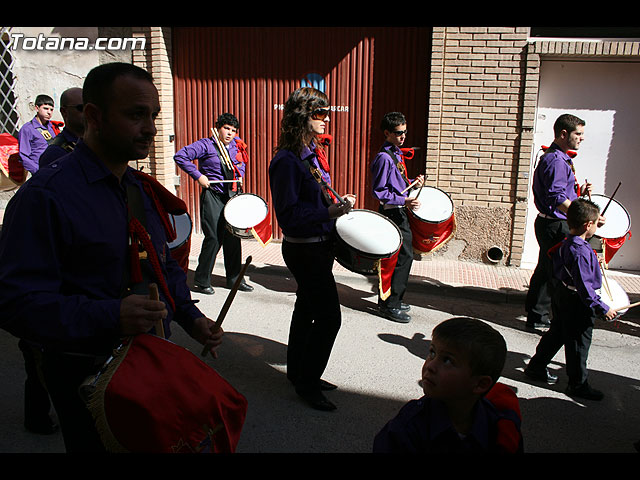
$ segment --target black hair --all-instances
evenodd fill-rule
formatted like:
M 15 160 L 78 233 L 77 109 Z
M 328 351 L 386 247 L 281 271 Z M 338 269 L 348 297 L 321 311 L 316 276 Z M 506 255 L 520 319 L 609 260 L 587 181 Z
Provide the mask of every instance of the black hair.
M 239 128 L 239 122 L 236 116 L 230 113 L 222 113 L 217 119 L 215 123 L 215 128 L 219 128 L 225 125 L 229 125 L 237 129 Z
M 34 102 L 35 106 L 38 107 L 42 105 L 49 105 L 53 107 L 54 105 L 54 100 L 49 96 L 45 94 L 41 94 L 36 96 L 36 98 Z
M 110 98 L 111 88 L 116 79 L 122 76 L 130 76 L 134 78 L 146 80 L 153 83 L 153 79 L 150 73 L 140 67 L 129 63 L 119 62 L 114 62 L 97 66 L 90 71 L 85 79 L 83 86 L 83 102 L 85 105 L 89 103 L 96 104 L 101 110 L 106 110 Z
M 436 326 L 432 333 L 432 337 L 458 348 L 462 351 L 468 360 L 473 375 L 489 375 L 495 383 L 501 375 L 506 359 L 507 347 L 503 336 L 496 330 L 485 322 L 469 317 L 455 317 L 444 321 Z
M 381 126 L 380 127 L 383 132 L 386 130 L 389 131 L 394 131 L 396 127 L 401 125 L 406 124 L 406 118 L 402 113 L 398 112 L 390 112 L 385 114 L 381 122 Z
M 600 213 L 600 209 L 598 205 L 588 199 L 578 198 L 572 201 L 567 212 L 567 224 L 572 229 L 578 229 L 586 223 L 590 221 L 596 222 L 598 220 Z
M 586 125 L 586 122 L 580 118 L 574 115 L 570 114 L 563 114 L 558 117 L 555 122 L 553 128 L 555 137 L 558 138 L 563 130 L 565 130 L 569 133 L 573 132 L 578 126 L 582 126 Z

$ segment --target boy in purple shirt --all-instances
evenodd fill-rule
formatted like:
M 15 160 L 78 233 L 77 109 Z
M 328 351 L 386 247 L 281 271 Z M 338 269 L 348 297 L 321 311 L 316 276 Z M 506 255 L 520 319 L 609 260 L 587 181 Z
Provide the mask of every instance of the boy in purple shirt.
M 402 323 L 408 323 L 411 317 L 407 312 L 411 306 L 402 302 L 405 293 L 413 259 L 412 234 L 406 208 L 417 209 L 421 203 L 415 198 L 409 197 L 408 191 L 405 191 L 411 182 L 407 177 L 400 147 L 405 143 L 407 128 L 406 120 L 403 114 L 399 112 L 389 112 L 382 118 L 381 129 L 385 138 L 384 143 L 371 164 L 371 172 L 373 195 L 380 203 L 379 212 L 387 217 L 397 225 L 402 235 L 402 243 L 391 281 L 391 293 L 385 301 L 379 298 L 378 305 L 379 312 L 387 319 Z M 423 179 L 421 174 L 417 186 L 421 186 Z
M 444 321 L 434 328 L 428 354 L 422 369 L 422 387 L 425 395 L 419 399 L 408 402 L 392 420 L 387 423 L 374 439 L 373 453 L 523 453 L 523 442 L 520 430 L 521 421 L 518 400 L 512 389 L 497 382 L 504 366 L 507 351 L 506 342 L 500 333 L 486 323 L 479 320 L 465 317 L 457 317 Z
M 39 169 L 39 159 L 41 155 L 47 148 L 51 140 L 56 136 L 57 132 L 51 119 L 54 109 L 54 102 L 52 98 L 46 95 L 38 95 L 35 100 L 36 114 L 32 120 L 23 125 L 18 134 L 19 148 L 19 155 L 24 168 L 33 175 Z
M 550 328 L 542 337 L 534 355 L 525 370 L 526 375 L 535 379 L 544 379 L 548 364 L 563 345 L 565 349 L 566 368 L 569 379 L 567 393 L 572 396 L 601 401 L 603 393 L 590 387 L 587 381 L 587 370 L 586 365 L 595 319 L 604 317 L 608 320 L 615 318 L 616 314 L 600 297 L 599 290 L 602 285 L 602 277 L 597 257 L 587 240 L 592 237 L 598 227 L 599 207 L 594 203 L 585 199 L 572 200 L 567 212 L 567 221 L 570 233 L 563 242 L 549 251 L 553 266 L 554 284 L 555 288 L 552 297 L 552 306 L 553 320 Z

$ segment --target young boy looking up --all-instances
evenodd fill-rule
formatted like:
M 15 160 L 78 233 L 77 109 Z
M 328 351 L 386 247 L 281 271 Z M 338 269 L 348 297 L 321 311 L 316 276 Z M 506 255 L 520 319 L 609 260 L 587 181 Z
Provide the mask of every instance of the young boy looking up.
M 457 317 L 441 323 L 434 329 L 428 355 L 422 369 L 422 386 L 425 394 L 422 398 L 408 402 L 392 420 L 379 432 L 374 441 L 374 452 L 440 453 L 453 452 L 523 452 L 518 402 L 512 390 L 501 384 L 496 384 L 504 366 L 507 350 L 505 341 L 501 334 L 487 324 L 477 319 Z M 495 387 L 511 407 L 501 412 L 486 396 Z M 512 439 L 507 442 L 503 441 L 506 435 Z

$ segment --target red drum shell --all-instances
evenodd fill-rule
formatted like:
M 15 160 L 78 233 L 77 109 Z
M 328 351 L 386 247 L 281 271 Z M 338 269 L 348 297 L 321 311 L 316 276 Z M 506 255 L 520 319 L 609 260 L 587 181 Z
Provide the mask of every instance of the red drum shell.
M 430 208 L 436 214 L 422 215 L 409 209 L 408 217 L 412 232 L 412 246 L 415 253 L 422 254 L 429 253 L 439 248 L 452 238 L 455 231 L 455 209 L 452 201 L 447 193 L 437 188 L 426 186 L 413 192 L 409 196 L 417 197 L 422 204 L 420 213 Z

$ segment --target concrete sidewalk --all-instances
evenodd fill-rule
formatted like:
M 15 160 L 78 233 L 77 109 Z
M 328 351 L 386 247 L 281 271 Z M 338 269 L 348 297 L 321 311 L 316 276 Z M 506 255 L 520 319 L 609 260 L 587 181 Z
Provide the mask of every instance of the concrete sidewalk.
M 418 282 L 425 288 L 433 288 L 446 294 L 497 302 L 524 302 L 533 270 L 496 264 L 487 264 L 470 261 L 451 260 L 439 255 L 426 255 L 412 263 L 410 282 Z M 265 246 L 252 239 L 242 239 L 242 254 L 244 259 L 251 255 L 253 264 L 286 267 L 282 258 L 280 241 L 274 240 Z M 640 272 L 628 272 L 609 270 L 607 277 L 617 281 L 630 298 L 630 302 L 640 301 Z M 190 255 L 190 269 L 195 270 L 203 236 L 199 234 L 193 234 Z M 333 272 L 354 274 L 335 262 Z

